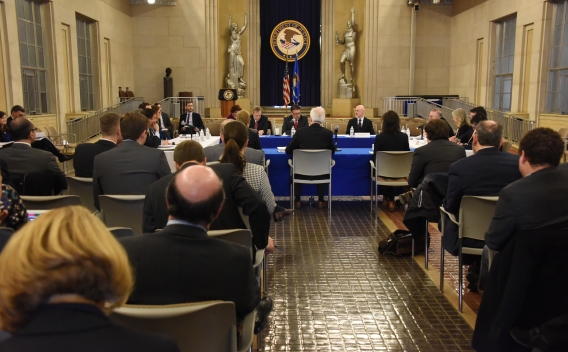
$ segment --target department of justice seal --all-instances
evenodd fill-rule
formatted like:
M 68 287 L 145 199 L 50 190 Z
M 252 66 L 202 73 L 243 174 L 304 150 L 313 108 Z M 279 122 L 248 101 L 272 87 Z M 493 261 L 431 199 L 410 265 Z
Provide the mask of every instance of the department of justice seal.
M 277 57 L 281 60 L 291 62 L 295 60 L 297 53 L 298 59 L 301 59 L 307 52 L 310 46 L 310 36 L 305 26 L 297 21 L 287 20 L 278 24 L 273 30 L 270 37 L 272 50 Z
M 232 90 L 226 90 L 223 92 L 223 96 L 225 100 L 233 100 L 234 96 L 234 94 Z

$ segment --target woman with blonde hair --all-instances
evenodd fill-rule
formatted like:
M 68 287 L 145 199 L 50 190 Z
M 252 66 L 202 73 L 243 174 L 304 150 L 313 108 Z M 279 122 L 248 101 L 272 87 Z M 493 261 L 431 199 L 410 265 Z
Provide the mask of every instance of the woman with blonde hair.
M 139 333 L 112 323 L 105 314 L 125 303 L 133 287 L 133 274 L 125 251 L 103 224 L 85 208 L 77 206 L 53 209 L 26 225 L 12 237 L 0 255 L 0 328 L 14 335 L 0 344 L 0 351 L 118 351 L 179 351 L 174 341 L 165 338 Z
M 473 129 L 469 123 L 467 117 L 466 113 L 463 109 L 459 108 L 452 111 L 452 118 L 456 125 L 458 129 L 455 134 L 455 136 L 450 138 L 450 140 L 456 143 L 463 144 L 467 144 L 473 133 Z
M 249 141 L 247 147 L 253 149 L 262 150 L 262 148 L 258 132 L 252 128 L 248 128 L 248 135 Z M 247 126 L 250 124 L 250 115 L 248 111 L 242 110 L 236 114 L 236 120 L 241 122 Z

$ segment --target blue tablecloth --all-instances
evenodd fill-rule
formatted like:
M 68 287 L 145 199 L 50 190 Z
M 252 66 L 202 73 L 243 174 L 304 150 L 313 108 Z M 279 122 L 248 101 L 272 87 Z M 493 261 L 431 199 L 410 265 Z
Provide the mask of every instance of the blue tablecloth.
M 367 138 L 358 138 L 346 136 L 341 136 L 341 134 L 338 138 L 338 148 L 360 148 L 371 149 L 374 142 L 375 136 L 373 135 Z M 281 147 L 285 147 L 289 144 L 291 140 L 291 136 L 261 136 L 260 138 L 263 150 L 267 150 L 271 148 Z

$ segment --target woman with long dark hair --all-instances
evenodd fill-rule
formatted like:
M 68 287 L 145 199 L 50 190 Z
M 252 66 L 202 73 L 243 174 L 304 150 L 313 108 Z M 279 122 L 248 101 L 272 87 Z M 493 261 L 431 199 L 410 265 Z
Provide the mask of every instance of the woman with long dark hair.
M 0 111 L 0 142 L 10 142 L 11 140 L 9 133 L 8 134 L 9 128 L 7 122 L 7 115 L 4 111 Z

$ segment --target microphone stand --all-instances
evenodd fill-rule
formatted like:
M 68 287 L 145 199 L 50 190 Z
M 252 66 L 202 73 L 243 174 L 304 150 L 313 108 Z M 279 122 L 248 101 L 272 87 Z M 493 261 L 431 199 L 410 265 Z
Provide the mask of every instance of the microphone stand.
M 338 134 L 339 126 L 336 125 L 335 128 L 334 135 L 335 139 L 335 143 L 336 151 L 341 151 L 341 148 L 338 148 Z

